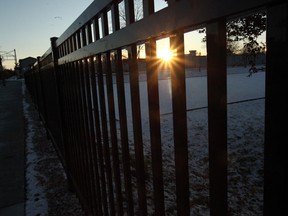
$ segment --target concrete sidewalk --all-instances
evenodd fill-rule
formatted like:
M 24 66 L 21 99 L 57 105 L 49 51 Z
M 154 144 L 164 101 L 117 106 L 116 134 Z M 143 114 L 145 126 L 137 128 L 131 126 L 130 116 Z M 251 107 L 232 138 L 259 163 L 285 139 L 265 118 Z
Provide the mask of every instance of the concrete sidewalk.
M 22 80 L 17 80 L 13 81 L 6 81 L 6 86 L 0 85 L 0 216 L 21 216 L 25 215 L 25 155 L 24 148 L 25 144 L 24 127 L 24 118 L 23 109 Z

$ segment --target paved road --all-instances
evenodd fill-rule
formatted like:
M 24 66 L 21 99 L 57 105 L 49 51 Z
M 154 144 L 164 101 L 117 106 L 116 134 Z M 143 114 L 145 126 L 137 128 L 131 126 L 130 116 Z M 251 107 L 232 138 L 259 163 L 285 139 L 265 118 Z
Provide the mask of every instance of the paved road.
M 25 171 L 24 134 L 24 120 L 22 96 L 22 81 L 18 80 L 19 81 L 7 81 L 5 86 L 0 85 L 0 216 L 21 216 L 25 215 L 24 205 L 25 197 Z

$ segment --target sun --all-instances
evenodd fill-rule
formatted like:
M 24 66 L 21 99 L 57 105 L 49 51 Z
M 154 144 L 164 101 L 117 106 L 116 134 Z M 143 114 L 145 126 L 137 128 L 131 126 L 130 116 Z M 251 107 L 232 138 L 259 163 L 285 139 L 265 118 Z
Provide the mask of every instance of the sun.
M 172 58 L 172 53 L 170 49 L 161 49 L 157 51 L 157 55 L 159 59 L 160 58 L 165 61 L 166 61 L 166 62 L 171 60 Z

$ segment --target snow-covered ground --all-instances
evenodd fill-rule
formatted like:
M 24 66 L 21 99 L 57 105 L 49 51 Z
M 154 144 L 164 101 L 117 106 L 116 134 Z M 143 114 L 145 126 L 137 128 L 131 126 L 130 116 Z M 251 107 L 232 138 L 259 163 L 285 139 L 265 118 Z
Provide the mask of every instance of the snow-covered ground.
M 229 208 L 231 215 L 249 215 L 253 216 L 262 215 L 263 189 L 263 156 L 264 132 L 265 72 L 260 72 L 248 77 L 247 68 L 229 68 L 227 80 L 228 98 L 228 186 Z M 208 200 L 209 202 L 208 143 L 207 100 L 207 76 L 192 76 L 188 75 L 186 80 L 187 98 L 187 115 L 189 150 L 189 171 L 191 215 L 209 215 Z M 165 187 L 165 205 L 167 215 L 175 215 L 175 209 L 176 197 L 175 192 L 174 147 L 172 121 L 171 88 L 169 73 L 159 80 L 162 147 L 164 183 Z M 38 155 L 33 155 L 32 137 L 35 136 L 33 126 L 29 126 L 28 101 L 23 101 L 25 116 L 28 122 L 27 147 L 27 178 L 31 184 L 27 186 L 27 213 L 34 213 L 41 212 L 41 215 L 46 215 L 49 207 L 46 199 L 48 191 L 43 189 L 39 183 L 40 178 L 34 177 L 38 175 L 33 163 L 40 160 Z M 147 85 L 145 75 L 141 74 L 140 88 L 142 123 L 142 132 L 144 144 L 144 156 L 147 176 L 146 184 L 149 216 L 153 211 L 151 159 L 147 93 Z M 134 161 L 135 157 L 133 142 L 132 120 L 129 83 L 126 75 L 125 90 L 129 139 L 131 156 Z M 117 98 L 116 87 L 114 84 L 114 92 L 116 108 L 116 118 L 120 119 L 117 107 Z M 136 180 L 134 175 L 132 184 L 136 185 Z M 136 190 L 134 190 L 135 202 L 137 199 Z M 117 129 L 120 135 L 118 123 Z
M 232 215 L 262 215 L 263 189 L 263 167 L 264 127 L 265 80 L 265 72 L 260 72 L 248 77 L 248 69 L 240 67 L 238 68 L 228 68 L 227 85 L 228 119 L 228 184 L 229 210 Z M 189 150 L 190 195 L 191 215 L 209 215 L 209 210 L 208 203 L 209 199 L 208 148 L 207 95 L 207 76 L 191 76 L 188 70 L 186 81 L 187 107 L 188 140 Z M 176 215 L 175 211 L 176 207 L 174 152 L 171 85 L 170 74 L 166 72 L 159 80 L 159 87 L 162 149 L 166 215 Z M 145 74 L 140 75 L 141 82 L 139 83 L 140 93 L 144 155 L 147 181 L 146 185 L 150 215 L 153 211 L 151 158 L 147 92 L 147 86 Z M 128 132 L 130 147 L 130 153 L 133 161 L 135 157 L 133 142 L 133 131 L 131 107 L 129 78 L 127 74 L 125 76 L 125 89 L 127 116 Z M 117 92 L 116 85 L 114 85 L 114 92 L 116 112 L 116 118 L 119 118 L 119 113 L 117 109 Z M 118 138 L 120 142 L 120 126 L 118 123 Z M 136 186 L 136 179 L 134 175 L 132 179 Z M 207 74 L 203 70 L 200 74 Z M 132 166 L 132 171 L 136 168 Z M 133 194 L 137 194 L 135 189 Z M 135 198 L 135 204 L 137 207 L 137 203 Z
M 43 125 L 39 119 L 38 113 L 35 108 L 23 82 L 22 86 L 23 98 L 23 107 L 25 123 L 26 163 L 26 172 L 25 176 L 26 184 L 26 192 L 25 215 L 30 216 L 84 216 L 84 213 L 75 194 L 71 193 L 68 188 L 66 175 L 51 141 L 47 139 L 46 131 Z

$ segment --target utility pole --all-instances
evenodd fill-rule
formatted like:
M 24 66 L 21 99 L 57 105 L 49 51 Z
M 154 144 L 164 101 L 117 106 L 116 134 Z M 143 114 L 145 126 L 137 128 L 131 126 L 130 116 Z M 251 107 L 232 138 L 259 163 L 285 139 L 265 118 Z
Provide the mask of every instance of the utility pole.
M 2 56 L 0 54 L 0 72 L 3 71 L 2 60 Z
M 18 64 L 17 61 L 16 49 L 14 49 L 14 56 L 15 64 L 15 68 L 16 68 Z

